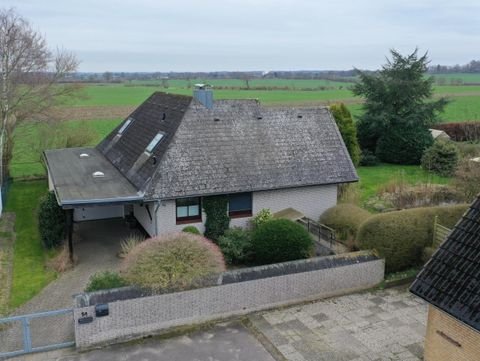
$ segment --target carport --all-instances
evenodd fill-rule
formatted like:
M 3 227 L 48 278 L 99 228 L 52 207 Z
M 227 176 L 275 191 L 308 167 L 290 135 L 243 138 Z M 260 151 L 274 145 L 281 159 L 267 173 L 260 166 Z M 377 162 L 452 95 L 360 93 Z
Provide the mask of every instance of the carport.
M 69 252 L 72 259 L 74 254 L 72 237 L 73 233 L 74 212 L 85 212 L 86 209 L 91 210 L 88 217 L 89 220 L 96 219 L 114 218 L 119 216 L 122 209 L 126 205 L 143 202 L 143 194 L 123 176 L 121 172 L 95 148 L 75 148 L 48 150 L 43 153 L 48 172 L 49 189 L 55 192 L 58 204 L 65 210 L 67 222 L 67 235 Z

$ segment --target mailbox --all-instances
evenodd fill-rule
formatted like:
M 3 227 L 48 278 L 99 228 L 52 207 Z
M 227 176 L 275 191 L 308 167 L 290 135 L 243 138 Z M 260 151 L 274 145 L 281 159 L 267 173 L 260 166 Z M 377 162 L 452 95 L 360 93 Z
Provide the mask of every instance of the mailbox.
M 97 304 L 95 307 L 95 313 L 96 317 L 101 317 L 108 316 L 109 314 L 109 309 L 108 304 Z

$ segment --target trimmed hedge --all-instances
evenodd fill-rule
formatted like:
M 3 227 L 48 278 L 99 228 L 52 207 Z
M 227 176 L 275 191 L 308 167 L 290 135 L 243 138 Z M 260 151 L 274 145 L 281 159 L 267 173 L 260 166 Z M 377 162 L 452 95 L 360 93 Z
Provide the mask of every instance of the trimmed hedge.
M 38 212 L 38 222 L 39 232 L 44 245 L 48 249 L 55 248 L 61 244 L 65 235 L 66 219 L 65 214 L 61 207 L 58 205 L 56 197 L 53 192 L 49 192 L 41 201 Z
M 366 210 L 355 205 L 345 203 L 347 204 L 340 204 L 326 210 L 321 216 L 319 222 L 329 227 L 333 228 L 336 232 L 337 239 L 345 241 L 355 239 L 361 224 L 366 220 L 371 217 L 371 213 Z
M 268 264 L 288 261 L 306 258 L 310 256 L 313 250 L 314 243 L 312 238 L 306 229 L 297 223 L 286 219 L 274 219 L 262 224 L 255 229 L 253 233 L 253 246 L 255 261 L 259 264 Z
M 357 239 L 360 249 L 374 249 L 378 252 L 379 256 L 384 257 L 386 261 L 386 272 L 394 272 L 404 270 L 417 265 L 421 264 L 424 248 L 431 246 L 433 238 L 433 228 L 435 216 L 438 216 L 438 222 L 446 227 L 451 228 L 456 224 L 467 209 L 469 205 L 463 204 L 452 206 L 419 208 L 397 211 L 375 215 L 366 220 L 361 226 L 357 235 Z
M 220 196 L 212 196 L 203 198 L 203 207 L 206 214 L 205 229 L 204 235 L 209 239 L 217 242 L 220 236 L 222 236 L 229 227 L 230 219 L 228 215 L 228 197 L 222 195 Z

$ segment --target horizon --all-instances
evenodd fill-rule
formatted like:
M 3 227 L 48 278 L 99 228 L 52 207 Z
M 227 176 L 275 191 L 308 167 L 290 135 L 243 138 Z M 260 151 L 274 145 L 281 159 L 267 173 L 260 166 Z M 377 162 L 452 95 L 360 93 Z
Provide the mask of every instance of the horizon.
M 339 0 L 334 4 L 309 0 L 264 0 L 260 3 L 252 0 L 218 0 L 199 3 L 193 0 L 181 0 L 174 3 L 164 3 L 151 0 L 100 1 L 86 0 L 81 3 L 67 3 L 54 0 L 43 2 L 32 0 L 10 1 L 1 0 L 0 5 L 5 8 L 12 7 L 45 37 L 50 48 L 64 48 L 74 53 L 80 61 L 79 72 L 89 73 L 116 72 L 233 72 L 266 71 L 276 69 L 288 69 L 282 71 L 317 71 L 324 69 L 338 71 L 354 69 L 377 70 L 386 62 L 390 49 L 394 48 L 403 54 L 411 53 L 417 46 L 420 54 L 428 52 L 431 65 L 448 65 L 465 64 L 479 57 L 473 44 L 480 43 L 480 22 L 476 21 L 480 4 L 472 0 L 464 0 L 454 3 L 443 0 L 407 0 L 399 4 L 377 0 L 356 2 L 348 0 Z

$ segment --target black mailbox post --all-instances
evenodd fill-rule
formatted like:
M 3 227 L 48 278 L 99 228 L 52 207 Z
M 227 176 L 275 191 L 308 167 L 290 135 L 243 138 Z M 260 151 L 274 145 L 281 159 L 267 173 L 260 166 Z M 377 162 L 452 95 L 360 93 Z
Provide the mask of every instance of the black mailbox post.
M 109 314 L 109 309 L 108 304 L 97 304 L 95 307 L 95 313 L 96 317 L 101 317 L 108 316 Z

